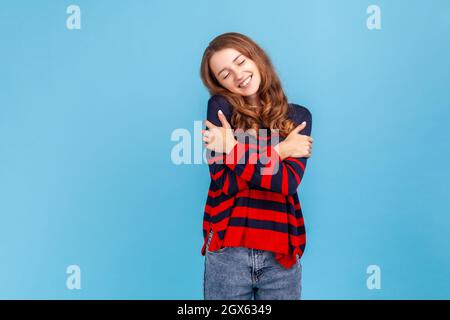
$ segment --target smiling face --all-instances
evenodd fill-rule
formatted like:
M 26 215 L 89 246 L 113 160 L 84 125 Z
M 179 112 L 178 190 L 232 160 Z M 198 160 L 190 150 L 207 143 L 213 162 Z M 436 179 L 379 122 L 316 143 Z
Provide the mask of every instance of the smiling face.
M 252 99 L 257 95 L 261 80 L 260 73 L 254 61 L 232 48 L 227 48 L 216 52 L 212 55 L 209 62 L 211 70 L 220 84 L 228 90 L 236 94 Z

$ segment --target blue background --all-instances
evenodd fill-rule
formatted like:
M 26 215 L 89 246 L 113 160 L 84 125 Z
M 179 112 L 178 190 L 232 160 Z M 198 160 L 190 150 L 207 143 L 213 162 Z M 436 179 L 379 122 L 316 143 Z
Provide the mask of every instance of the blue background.
M 298 193 L 305 216 L 308 243 L 303 259 L 303 299 L 387 299 L 450 298 L 450 227 L 449 166 L 450 150 L 448 124 L 450 117 L 450 3 L 446 1 L 364 1 L 360 0 L 330 1 L 87 1 L 1 1 L 0 13 L 0 298 L 113 299 L 202 299 L 203 266 L 201 222 L 210 178 L 206 164 L 174 165 L 170 153 L 176 143 L 169 138 L 176 128 L 185 128 L 194 134 L 194 122 L 205 119 L 208 94 L 199 77 L 200 56 L 210 40 L 223 32 L 236 31 L 252 37 L 271 57 L 290 101 L 307 106 L 313 115 L 314 150 Z M 81 266 L 81 290 L 66 289 L 66 267 L 73 264 Z M 381 6 L 382 30 L 368 30 L 366 8 L 372 4 Z M 67 8 L 71 3 L 81 6 L 81 30 L 66 29 Z M 381 267 L 381 290 L 368 290 L 366 268 L 373 264 Z

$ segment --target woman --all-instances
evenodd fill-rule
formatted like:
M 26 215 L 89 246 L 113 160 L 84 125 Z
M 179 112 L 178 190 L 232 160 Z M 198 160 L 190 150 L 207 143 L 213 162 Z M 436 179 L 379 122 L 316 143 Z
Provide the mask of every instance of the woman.
M 307 108 L 288 103 L 279 79 L 268 56 L 253 40 L 239 33 L 225 33 L 215 38 L 205 50 L 201 64 L 201 78 L 211 95 L 208 105 L 206 125 L 209 130 L 201 130 L 206 148 L 211 181 L 204 213 L 203 227 L 204 243 L 201 253 L 205 256 L 204 299 L 301 299 L 301 259 L 306 241 L 302 212 L 297 193 L 312 148 L 311 127 L 311 114 Z

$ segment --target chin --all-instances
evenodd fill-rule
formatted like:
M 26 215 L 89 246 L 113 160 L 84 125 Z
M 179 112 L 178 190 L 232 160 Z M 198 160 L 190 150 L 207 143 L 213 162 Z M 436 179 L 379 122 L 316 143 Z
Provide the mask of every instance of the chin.
M 258 93 L 259 87 L 258 89 L 249 91 L 250 92 L 245 92 L 245 94 L 241 94 L 246 97 L 252 96 Z

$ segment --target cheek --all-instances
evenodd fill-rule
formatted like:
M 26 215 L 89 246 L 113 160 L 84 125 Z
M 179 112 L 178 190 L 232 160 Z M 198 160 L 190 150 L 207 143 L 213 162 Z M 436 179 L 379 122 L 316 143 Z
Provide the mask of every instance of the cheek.
M 261 78 L 261 75 L 258 69 L 258 68 L 255 67 L 255 72 L 257 76 L 257 77 L 260 81 Z
M 227 78 L 227 79 L 221 81 L 222 86 L 229 90 L 230 91 L 234 88 L 233 83 L 230 79 Z
M 257 79 L 258 83 L 261 83 L 261 75 L 259 71 L 257 73 Z
M 260 85 L 261 81 L 261 79 L 260 75 L 258 75 L 257 80 L 257 84 Z
M 251 64 L 251 68 L 254 72 L 259 74 L 259 70 L 257 66 L 253 61 Z

